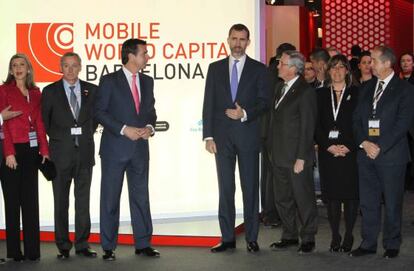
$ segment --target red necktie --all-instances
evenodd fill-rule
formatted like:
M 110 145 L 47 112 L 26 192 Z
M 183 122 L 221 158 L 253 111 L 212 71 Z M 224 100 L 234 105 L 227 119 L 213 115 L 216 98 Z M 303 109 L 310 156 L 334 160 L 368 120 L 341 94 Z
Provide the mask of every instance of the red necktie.
M 134 74 L 132 76 L 132 94 L 134 101 L 137 114 L 139 114 L 140 104 L 140 100 L 139 93 L 137 85 L 137 81 L 136 79 L 137 75 L 135 74 Z

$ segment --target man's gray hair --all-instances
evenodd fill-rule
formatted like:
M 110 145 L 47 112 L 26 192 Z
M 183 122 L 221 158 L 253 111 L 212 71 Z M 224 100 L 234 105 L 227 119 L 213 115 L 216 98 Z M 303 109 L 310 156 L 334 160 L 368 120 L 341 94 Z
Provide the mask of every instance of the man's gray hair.
M 305 61 L 305 57 L 299 52 L 294 50 L 288 50 L 290 51 L 286 51 L 282 54 L 285 54 L 289 56 L 289 60 L 288 63 L 289 67 L 296 67 L 296 74 L 299 75 L 303 74 L 304 70 Z

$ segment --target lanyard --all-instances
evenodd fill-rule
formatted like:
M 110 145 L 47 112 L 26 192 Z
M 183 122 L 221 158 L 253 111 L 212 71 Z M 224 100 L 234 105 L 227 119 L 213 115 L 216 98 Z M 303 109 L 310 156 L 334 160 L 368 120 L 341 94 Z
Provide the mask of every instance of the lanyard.
M 30 129 L 34 129 L 33 125 L 32 124 L 32 120 L 30 115 L 30 111 L 29 109 L 28 118 L 30 126 Z M 29 90 L 28 93 L 26 97 L 29 107 L 30 109 L 30 99 Z
M 384 83 L 380 83 L 385 81 L 379 81 L 378 86 L 376 89 L 375 93 L 374 91 L 373 106 L 373 115 L 375 115 L 378 101 L 379 101 L 383 94 L 385 90 L 384 85 L 386 84 Z M 382 90 L 380 91 L 379 92 L 379 88 L 381 85 Z M 380 92 L 379 94 L 377 93 Z
M 342 90 L 341 95 L 336 108 L 335 109 L 334 98 L 334 91 L 332 85 L 331 88 L 331 98 L 332 108 L 334 120 L 335 123 L 337 118 L 342 101 L 345 91 L 346 86 L 344 86 Z

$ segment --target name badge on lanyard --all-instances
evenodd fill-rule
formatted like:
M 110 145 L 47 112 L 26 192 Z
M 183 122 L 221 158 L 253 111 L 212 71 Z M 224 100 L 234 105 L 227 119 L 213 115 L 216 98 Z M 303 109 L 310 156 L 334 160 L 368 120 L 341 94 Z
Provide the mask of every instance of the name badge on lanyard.
M 334 99 L 335 99 L 334 95 L 334 91 L 332 85 L 331 88 L 331 102 L 333 114 L 334 123 L 336 123 L 337 117 L 339 113 L 339 111 L 343 98 L 345 91 L 346 85 L 342 90 L 341 95 L 340 97 L 336 109 L 335 106 Z M 339 130 L 335 127 L 329 131 L 328 139 L 338 139 L 340 134 Z
M 372 118 L 368 120 L 368 135 L 371 136 L 380 136 L 380 120 L 378 119 Z
M 72 127 L 71 130 L 71 135 L 82 135 L 82 127 Z
M 29 139 L 30 147 L 36 147 L 38 146 L 37 133 L 35 131 L 31 131 L 30 133 L 29 131 Z

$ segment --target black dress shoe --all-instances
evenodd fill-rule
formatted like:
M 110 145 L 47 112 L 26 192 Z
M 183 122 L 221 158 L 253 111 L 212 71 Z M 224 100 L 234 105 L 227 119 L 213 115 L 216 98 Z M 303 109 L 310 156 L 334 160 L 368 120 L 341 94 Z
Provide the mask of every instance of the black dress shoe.
M 13 257 L 13 260 L 16 262 L 23 262 L 25 260 L 25 256 L 24 255 L 20 255 L 20 256 Z
M 341 246 L 340 251 L 343 252 L 347 253 L 351 251 L 352 249 L 354 239 L 352 235 L 351 237 L 345 238 L 344 241 Z
M 399 250 L 397 249 L 388 249 L 384 252 L 383 256 L 384 258 L 389 259 L 397 257 L 399 253 Z
M 7 261 L 3 258 L 0 258 L 0 265 L 3 264 L 7 263 L 5 262 Z
M 233 249 L 237 246 L 236 245 L 235 241 L 231 242 L 222 242 L 211 248 L 211 252 L 214 253 L 226 251 L 228 249 Z
M 341 244 L 340 246 L 341 241 L 341 237 L 340 236 L 335 238 L 331 240 L 331 242 L 329 251 L 332 252 L 339 252 L 341 248 Z
M 135 249 L 135 254 L 139 255 L 141 254 L 150 257 L 160 257 L 160 252 L 157 250 L 151 247 L 145 247 L 147 248 L 139 249 Z
M 248 242 L 247 245 L 247 251 L 250 252 L 258 252 L 260 249 L 258 243 L 255 241 L 251 241 L 253 242 Z
M 104 255 L 102 256 L 103 260 L 108 261 L 115 261 L 116 257 L 115 258 L 115 254 L 113 250 L 104 250 Z
M 57 254 L 57 258 L 60 259 L 66 259 L 70 257 L 70 250 L 66 249 L 59 249 L 59 253 Z
M 372 254 L 376 254 L 376 251 L 374 250 L 370 250 L 359 247 L 360 248 L 358 248 L 354 250 L 349 253 L 349 256 L 354 257 L 359 257 L 368 255 Z
M 310 253 L 314 251 L 315 247 L 315 242 L 305 242 L 301 244 L 298 250 L 299 253 Z
M 271 244 L 270 247 L 270 248 L 275 249 L 283 249 L 287 248 L 291 246 L 297 246 L 299 243 L 298 239 L 282 239 L 278 241 Z
M 93 258 L 95 258 L 97 256 L 97 252 L 88 247 L 88 248 L 83 249 L 79 250 L 76 251 L 77 256 L 78 255 L 82 255 L 86 257 Z

